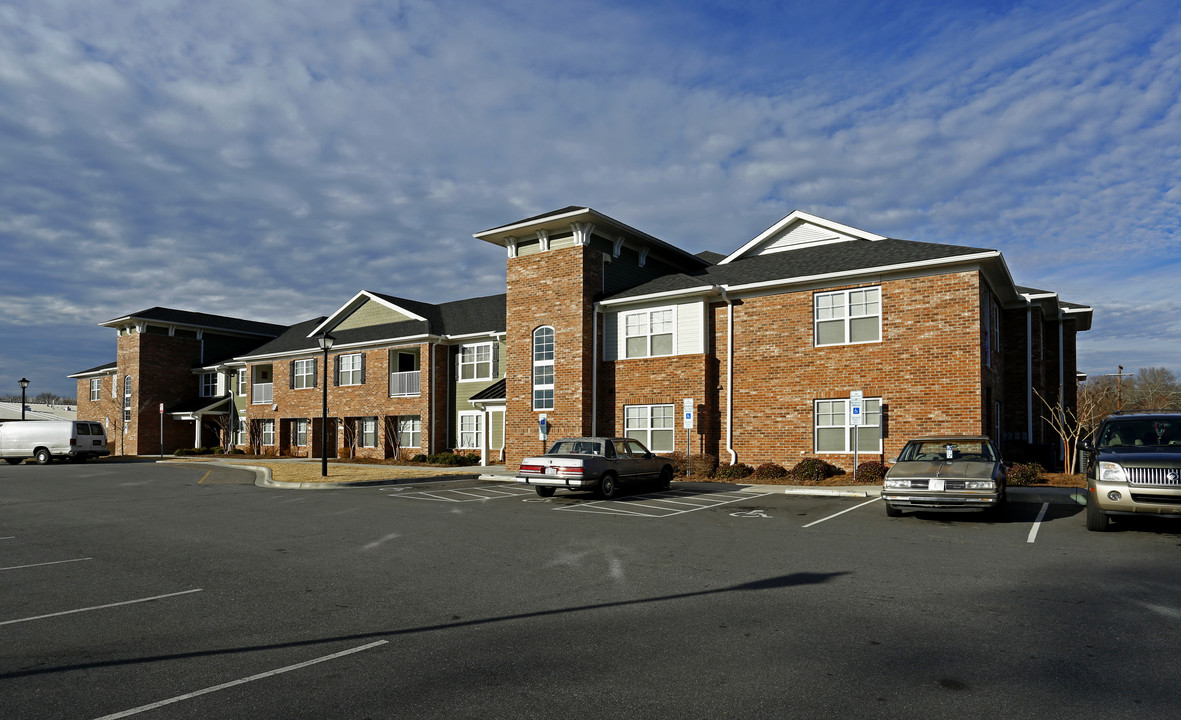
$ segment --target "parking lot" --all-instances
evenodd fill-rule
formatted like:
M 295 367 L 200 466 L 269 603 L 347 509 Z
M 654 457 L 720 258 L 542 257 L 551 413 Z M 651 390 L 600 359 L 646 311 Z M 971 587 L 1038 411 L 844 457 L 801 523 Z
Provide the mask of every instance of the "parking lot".
M 808 497 L 677 482 L 669 492 L 631 492 L 612 502 L 573 492 L 544 498 L 513 484 L 466 481 L 318 491 L 255 488 L 249 473 L 222 468 L 107 464 L 0 467 L 0 685 L 6 718 L 576 717 L 891 717 L 994 716 L 1000 707 L 1014 717 L 1163 717 L 1174 713 L 1181 600 L 1180 525 L 1146 522 L 1101 535 L 1084 531 L 1080 504 L 1026 495 L 994 523 L 972 515 L 911 514 L 889 519 L 875 498 Z

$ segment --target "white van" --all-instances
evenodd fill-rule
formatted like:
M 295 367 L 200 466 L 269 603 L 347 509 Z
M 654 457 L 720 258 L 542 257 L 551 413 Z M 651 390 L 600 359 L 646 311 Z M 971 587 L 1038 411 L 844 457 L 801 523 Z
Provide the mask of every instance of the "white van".
M 0 423 L 0 458 L 11 464 L 18 464 L 29 458 L 34 458 L 38 464 L 47 464 L 55 458 L 66 458 L 72 461 L 80 461 L 109 454 L 104 428 L 100 423 L 85 421 L 8 421 Z

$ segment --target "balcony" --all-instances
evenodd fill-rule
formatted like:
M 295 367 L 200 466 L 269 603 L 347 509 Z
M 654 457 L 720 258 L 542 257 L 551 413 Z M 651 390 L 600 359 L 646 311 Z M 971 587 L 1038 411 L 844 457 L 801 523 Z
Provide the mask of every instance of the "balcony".
M 421 379 L 421 371 L 409 371 L 407 372 L 391 372 L 389 393 L 390 397 L 397 397 L 416 396 L 420 395 Z
M 251 404 L 271 404 L 273 401 L 273 383 L 255 383 L 252 385 L 251 400 Z

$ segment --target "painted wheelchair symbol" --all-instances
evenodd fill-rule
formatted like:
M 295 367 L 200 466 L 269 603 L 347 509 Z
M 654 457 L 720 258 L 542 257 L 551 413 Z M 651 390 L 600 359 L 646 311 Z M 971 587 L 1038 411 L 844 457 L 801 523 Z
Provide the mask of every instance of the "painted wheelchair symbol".
M 731 517 L 750 518 L 769 518 L 770 516 L 766 514 L 763 510 L 759 510 L 754 510 L 742 511 L 730 513 Z

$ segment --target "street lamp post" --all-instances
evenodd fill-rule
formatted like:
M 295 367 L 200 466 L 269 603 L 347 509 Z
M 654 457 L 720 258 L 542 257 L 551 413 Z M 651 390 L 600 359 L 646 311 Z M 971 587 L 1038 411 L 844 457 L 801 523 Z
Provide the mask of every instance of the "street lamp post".
M 18 382 L 21 389 L 21 421 L 25 420 L 26 390 L 31 382 L 26 378 L 22 377 Z
M 335 338 L 327 332 L 317 338 L 319 346 L 323 351 L 323 360 L 322 383 L 323 387 L 322 402 L 321 452 L 322 460 L 322 477 L 327 477 L 327 433 L 328 411 L 328 352 L 332 348 Z

